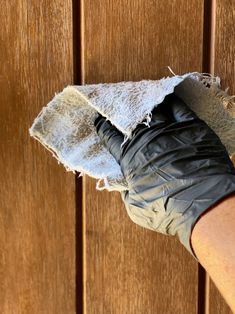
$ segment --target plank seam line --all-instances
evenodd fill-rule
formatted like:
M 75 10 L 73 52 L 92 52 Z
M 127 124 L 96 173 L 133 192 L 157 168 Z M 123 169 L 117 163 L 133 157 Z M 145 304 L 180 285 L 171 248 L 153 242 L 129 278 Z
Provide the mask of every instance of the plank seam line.
M 75 187 L 75 275 L 76 279 L 75 284 L 75 303 L 76 313 L 84 313 L 84 272 L 85 268 L 84 263 L 84 214 L 85 212 L 83 208 L 84 204 L 84 183 L 82 177 L 79 177 L 79 173 L 76 173 L 74 181 Z M 73 84 L 78 85 L 82 84 L 83 80 L 82 75 L 83 71 L 82 60 L 83 60 L 82 53 L 82 35 L 83 29 L 81 20 L 82 12 L 83 12 L 82 5 L 82 1 L 71 0 L 72 20 L 72 27 L 73 63 Z

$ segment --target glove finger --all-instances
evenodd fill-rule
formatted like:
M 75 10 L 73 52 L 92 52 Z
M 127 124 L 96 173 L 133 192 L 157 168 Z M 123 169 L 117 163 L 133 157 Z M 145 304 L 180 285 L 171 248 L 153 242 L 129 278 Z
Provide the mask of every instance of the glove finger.
M 198 119 L 198 117 L 194 111 L 190 109 L 188 105 L 180 98 L 174 94 L 171 94 L 169 98 L 169 102 L 170 104 L 168 108 L 169 108 L 169 112 L 174 120 L 174 121 L 179 122 L 185 121 L 187 120 Z
M 166 111 L 164 107 L 164 102 L 157 106 L 159 107 L 154 108 L 152 112 L 152 118 L 150 122 L 150 126 L 155 125 L 155 126 L 159 124 L 166 123 L 169 121 L 169 117 L 167 116 Z
M 119 131 L 107 120 L 101 115 L 99 114 L 94 123 L 97 133 L 101 140 L 109 151 L 114 157 L 118 163 L 120 163 L 121 149 L 121 145 L 124 140 L 124 138 L 123 134 Z

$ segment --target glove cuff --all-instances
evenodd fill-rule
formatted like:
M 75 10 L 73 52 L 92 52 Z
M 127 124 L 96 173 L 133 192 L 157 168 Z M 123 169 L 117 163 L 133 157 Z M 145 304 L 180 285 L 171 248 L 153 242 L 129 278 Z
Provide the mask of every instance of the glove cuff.
M 199 261 L 193 249 L 191 242 L 191 235 L 194 227 L 196 223 L 202 215 L 205 212 L 211 207 L 215 205 L 220 201 L 231 194 L 235 193 L 235 174 L 225 174 L 223 175 L 217 175 L 209 177 L 204 181 L 200 184 L 204 187 L 199 187 L 204 194 L 195 198 L 192 203 L 190 207 L 179 217 L 171 224 L 169 231 L 170 234 L 177 236 L 179 240 L 185 247 L 194 258 L 199 262 Z

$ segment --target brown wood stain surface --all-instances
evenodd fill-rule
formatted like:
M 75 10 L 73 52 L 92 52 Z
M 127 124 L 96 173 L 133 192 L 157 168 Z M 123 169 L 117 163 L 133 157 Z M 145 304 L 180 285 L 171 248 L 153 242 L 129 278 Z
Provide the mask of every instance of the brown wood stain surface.
M 0 53 L 1 65 L 0 76 L 1 82 L 0 103 L 1 107 L 0 124 L 0 175 L 1 185 L 0 208 L 0 314 L 34 314 L 38 313 L 49 314 L 55 313 L 60 314 L 75 313 L 75 183 L 74 176 L 66 171 L 41 145 L 30 137 L 28 130 L 37 114 L 48 101 L 69 82 L 73 80 L 73 61 L 71 36 L 72 32 L 71 21 L 72 17 L 71 4 L 70 0 L 42 1 L 10 0 L 12 1 L 1 1 L 1 30 Z
M 219 292 L 202 268 L 176 239 L 137 226 L 131 221 L 117 192 L 97 191 L 94 180 L 86 176 L 76 181 L 73 173 L 68 173 L 44 147 L 29 136 L 28 129 L 42 108 L 68 84 L 84 84 L 160 78 L 172 75 L 167 65 L 177 74 L 195 71 L 213 72 L 223 78 L 222 87 L 230 86 L 230 95 L 234 93 L 235 50 L 233 41 L 235 33 L 234 22 L 235 0 L 174 0 L 170 1 L 136 0 L 83 0 L 77 1 L 63 0 L 13 0 L 5 2 L 0 0 L 1 8 L 0 55 L 1 63 L 0 78 L 1 82 L 0 105 L 0 175 L 1 185 L 0 208 L 0 314 L 7 314 L 119 314 L 232 314 Z

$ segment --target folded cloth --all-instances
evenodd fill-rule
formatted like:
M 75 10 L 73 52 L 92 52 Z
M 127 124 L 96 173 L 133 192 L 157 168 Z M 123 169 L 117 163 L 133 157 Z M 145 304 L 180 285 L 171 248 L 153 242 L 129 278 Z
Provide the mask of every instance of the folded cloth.
M 80 172 L 80 176 L 86 174 L 97 179 L 96 189 L 101 190 L 106 189 L 110 191 L 115 190 L 120 191 L 127 190 L 127 183 L 119 165 L 114 158 L 102 143 L 96 132 L 94 122 L 99 113 L 111 122 L 124 136 L 124 142 L 132 136 L 132 132 L 140 122 L 149 126 L 151 119 L 151 111 L 161 103 L 168 94 L 175 93 L 203 120 L 209 125 L 220 138 L 231 157 L 235 152 L 235 109 L 234 96 L 229 96 L 226 90 L 221 90 L 219 77 L 208 74 L 196 72 L 192 72 L 181 75 L 176 75 L 158 80 L 125 81 L 116 83 L 107 83 L 67 86 L 48 103 L 37 116 L 29 130 L 30 135 L 42 143 L 53 155 L 60 162 L 64 165 L 67 171 Z

